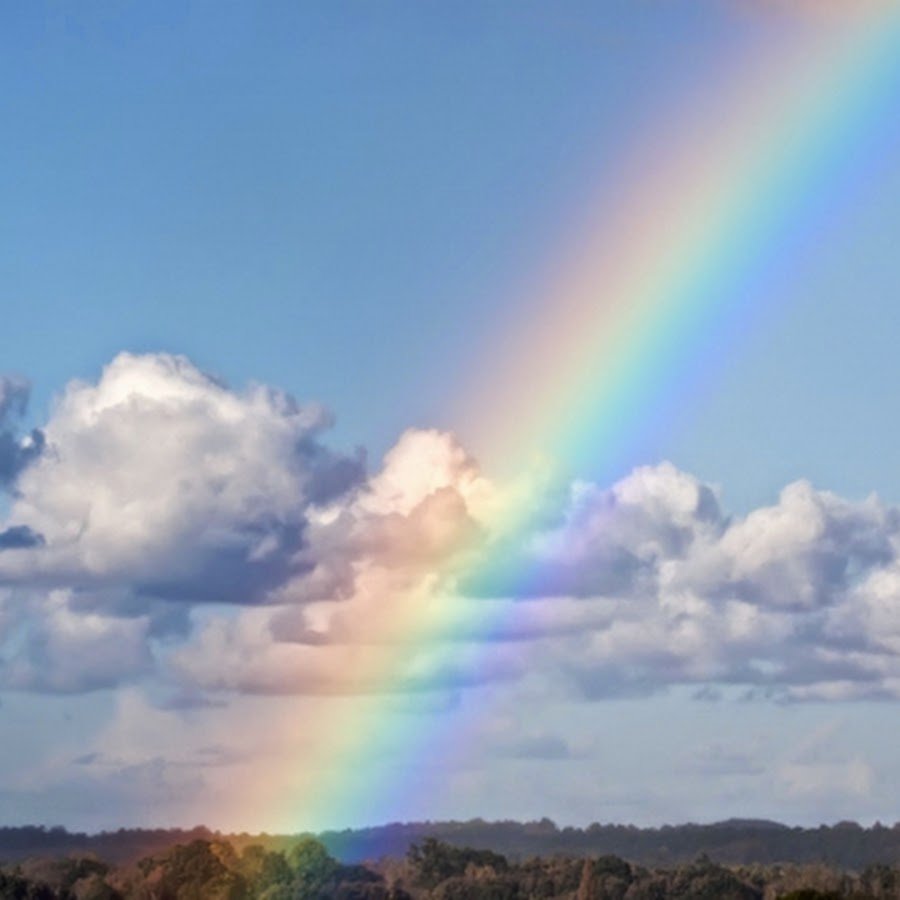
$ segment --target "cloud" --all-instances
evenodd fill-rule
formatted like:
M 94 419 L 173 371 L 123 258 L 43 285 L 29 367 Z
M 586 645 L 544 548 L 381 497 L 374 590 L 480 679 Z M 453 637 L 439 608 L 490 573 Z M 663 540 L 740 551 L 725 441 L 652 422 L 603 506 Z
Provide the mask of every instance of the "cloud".
M 247 610 L 230 619 L 211 617 L 199 628 L 193 640 L 171 654 L 168 661 L 174 676 L 189 687 L 205 692 L 227 692 L 276 695 L 336 695 L 431 692 L 444 693 L 491 682 L 522 676 L 522 658 L 517 649 L 495 648 L 486 656 L 481 643 L 426 643 L 413 647 L 409 641 L 368 639 L 364 617 L 355 629 L 341 632 L 341 637 L 316 643 L 278 640 L 273 634 L 270 610 Z
M 17 479 L 24 469 L 41 455 L 44 449 L 45 439 L 43 432 L 35 428 L 25 437 L 17 436 L 17 427 L 27 410 L 30 388 L 27 381 L 9 376 L 0 377 L 0 488 L 8 488 L 14 485 Z
M 92 765 L 101 761 L 102 755 L 97 752 L 92 752 L 80 755 L 72 760 L 72 764 L 80 766 L 87 766 Z
M 49 693 L 76 693 L 118 686 L 150 673 L 154 664 L 148 637 L 149 623 L 146 617 L 120 618 L 77 608 L 69 591 L 55 590 L 46 594 L 32 593 L 6 599 L 8 646 L 4 661 L 0 665 L 0 684 L 8 689 L 37 691 Z
M 58 401 L 46 428 L 47 451 L 18 479 L 18 496 L 8 517 L 15 534 L 41 534 L 44 544 L 0 562 L 0 578 L 27 583 L 37 579 L 62 586 L 126 585 L 137 594 L 183 602 L 257 603 L 295 571 L 311 507 L 331 500 L 363 478 L 363 459 L 329 451 L 318 439 L 331 420 L 320 407 L 299 405 L 289 395 L 257 385 L 236 393 L 196 368 L 187 359 L 162 354 L 139 356 L 121 354 L 109 364 L 96 384 L 72 382 Z
M 134 764 L 104 765 L 99 755 L 89 754 L 75 762 L 74 769 L 43 779 L 41 783 L 0 787 L 0 806 L 21 816 L 24 810 L 31 820 L 66 824 L 71 828 L 84 828 L 93 831 L 123 827 L 123 824 L 146 827 L 147 823 L 172 824 L 191 820 L 209 790 L 201 774 L 168 763 L 161 757 L 150 758 Z M 20 823 L 22 818 L 9 818 L 8 824 Z
M 765 771 L 765 766 L 760 762 L 758 748 L 752 748 L 752 752 L 747 747 L 728 744 L 718 741 L 696 747 L 692 755 L 686 762 L 685 769 L 688 773 L 695 774 L 705 778 L 712 777 L 750 777 L 762 775 Z
M 0 683 L 18 689 L 64 692 L 106 688 L 153 673 L 155 640 L 181 636 L 189 626 L 188 609 L 206 603 L 255 604 L 313 565 L 301 557 L 311 513 L 358 485 L 364 477 L 364 458 L 331 451 L 319 439 L 332 420 L 320 406 L 301 406 L 288 395 L 257 384 L 239 392 L 206 375 L 181 356 L 120 354 L 107 366 L 96 383 L 72 382 L 65 388 L 43 430 L 16 444 L 18 456 L 6 452 L 15 440 L 9 427 L 0 432 L 0 460 L 5 478 L 15 476 L 15 494 L 5 523 L 0 522 L 0 582 L 16 589 L 7 596 L 4 617 L 16 623 L 7 638 Z M 28 385 L 7 379 L 0 383 L 0 425 L 24 415 Z
M 900 697 L 900 512 L 873 497 L 853 502 L 800 481 L 786 487 L 775 502 L 739 518 L 726 515 L 716 488 L 668 463 L 639 467 L 610 487 L 576 480 L 562 494 L 537 480 L 529 487 L 493 484 L 453 435 L 432 430 L 407 430 L 373 473 L 366 474 L 363 455 L 338 453 L 322 441 L 331 416 L 264 385 L 233 391 L 180 356 L 122 354 L 93 383 L 73 382 L 62 392 L 43 431 L 47 445 L 17 477 L 15 497 L 0 531 L 0 634 L 0 684 L 23 689 L 57 692 L 89 690 L 155 678 L 174 706 L 216 703 L 235 694 L 456 693 L 477 684 L 525 679 L 586 699 L 646 695 L 684 684 L 697 696 L 752 696 L 791 701 Z M 5 420 L 22 412 L 28 392 L 5 381 L 2 405 Z
M 37 533 L 27 526 L 20 525 L 18 526 L 11 526 L 0 532 L 0 551 L 15 549 L 26 549 L 41 546 L 46 543 L 43 536 Z
M 478 537 L 490 526 L 474 519 L 459 487 L 442 483 L 419 488 L 432 494 L 404 499 L 405 517 L 383 505 L 379 516 L 358 499 L 342 512 L 341 538 L 327 544 L 330 553 L 351 553 L 345 569 L 353 573 L 334 599 L 243 614 L 232 622 L 208 621 L 196 639 L 173 657 L 180 675 L 204 690 L 296 692 L 438 689 L 444 680 L 461 685 L 539 674 L 587 699 L 646 696 L 677 684 L 708 692 L 735 685 L 777 700 L 839 699 L 896 695 L 900 681 L 900 568 L 897 564 L 898 512 L 871 498 L 855 504 L 800 481 L 785 488 L 777 503 L 733 520 L 722 512 L 714 489 L 667 463 L 638 469 L 608 489 L 577 482 L 553 524 L 520 532 L 513 565 L 503 564 L 490 598 L 467 596 L 448 542 L 429 553 L 429 530 L 417 519 L 443 491 L 453 491 L 456 528 L 469 518 Z M 491 546 L 489 537 L 476 541 L 476 555 Z M 371 679 L 365 672 L 394 674 Z M 401 455 L 414 468 L 415 455 Z
M 656 467 L 642 467 L 609 489 L 585 482 L 573 483 L 565 506 L 557 513 L 558 524 L 537 531 L 519 543 L 518 551 L 499 568 L 489 561 L 480 584 L 490 584 L 489 594 L 525 597 L 567 596 L 582 597 L 651 591 L 662 561 L 679 558 L 690 547 L 703 540 L 715 539 L 726 526 L 713 490 L 667 463 Z
M 802 764 L 794 763 L 786 764 L 779 769 L 778 776 L 785 790 L 792 796 L 800 796 L 831 797 L 835 795 L 850 795 L 856 797 L 866 797 L 872 794 L 875 779 L 872 767 L 864 760 L 858 756 L 849 760 L 840 762 L 812 764 Z
M 525 759 L 549 761 L 554 760 L 562 760 L 571 758 L 572 752 L 567 741 L 559 736 L 546 734 L 523 737 L 504 748 L 505 754 L 517 759 Z
M 524 639 L 533 642 L 532 660 L 544 660 L 548 672 L 564 672 L 582 695 L 592 698 L 647 695 L 672 684 L 744 684 L 787 700 L 885 694 L 892 689 L 884 675 L 896 671 L 896 658 L 882 655 L 898 624 L 892 620 L 898 534 L 897 512 L 872 498 L 855 504 L 801 482 L 786 487 L 775 505 L 756 510 L 742 520 L 725 517 L 711 487 L 667 464 L 640 468 L 611 488 L 576 483 L 556 523 L 523 537 L 514 563 L 502 566 L 500 580 L 493 574 L 492 592 L 517 596 L 519 605 L 492 634 L 501 639 Z M 877 632 L 869 626 L 878 617 L 870 608 L 873 588 L 882 590 L 877 602 L 882 628 Z
M 837 747 L 836 738 L 847 725 L 839 719 L 833 719 L 824 723 L 803 738 L 798 745 L 788 750 L 775 771 L 780 787 L 791 796 L 825 798 L 847 795 L 855 797 L 865 797 L 871 795 L 875 781 L 875 773 L 870 764 L 858 754 L 848 755 Z

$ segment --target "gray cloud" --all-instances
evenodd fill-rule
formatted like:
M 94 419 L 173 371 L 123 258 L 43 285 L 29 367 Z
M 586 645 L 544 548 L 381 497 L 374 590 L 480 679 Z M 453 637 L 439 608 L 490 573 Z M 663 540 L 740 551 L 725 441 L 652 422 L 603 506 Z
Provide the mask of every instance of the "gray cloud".
M 545 734 L 541 735 L 523 737 L 511 743 L 502 749 L 505 754 L 518 759 L 526 759 L 550 761 L 568 759 L 572 757 L 572 752 L 567 741 L 563 738 L 558 736 Z
M 0 667 L 0 684 L 7 689 L 67 694 L 112 688 L 135 680 L 152 673 L 153 657 L 149 639 L 149 621 L 147 617 L 123 618 L 79 609 L 68 591 L 56 590 L 48 593 L 30 592 L 5 595 L 0 605 L 6 617 L 8 643 Z
M 27 410 L 30 388 L 26 380 L 3 375 L 0 379 L 0 487 L 11 487 L 23 470 L 41 455 L 45 446 L 45 436 L 41 430 L 35 428 L 25 437 L 18 436 L 18 427 Z
M 610 487 L 577 481 L 563 494 L 534 487 L 526 501 L 536 514 L 511 535 L 496 531 L 494 514 L 511 490 L 489 482 L 454 436 L 433 431 L 405 432 L 374 475 L 364 474 L 364 455 L 333 452 L 322 440 L 329 414 L 262 385 L 235 392 L 178 356 L 122 354 L 92 383 L 72 382 L 61 396 L 45 429 L 47 449 L 19 474 L 7 522 L 0 524 L 0 642 L 0 684 L 21 689 L 55 692 L 91 690 L 148 678 L 164 678 L 172 705 L 206 704 L 227 693 L 300 694 L 461 691 L 486 682 L 528 679 L 589 699 L 642 696 L 683 684 L 699 697 L 749 695 L 785 701 L 900 697 L 900 512 L 873 498 L 851 502 L 801 481 L 787 486 L 774 503 L 737 518 L 724 513 L 715 488 L 667 463 L 638 468 Z M 5 420 L 22 414 L 28 391 L 6 381 L 1 406 Z
M 732 746 L 718 741 L 695 748 L 694 753 L 686 762 L 684 768 L 686 772 L 697 774 L 703 777 L 750 777 L 764 774 L 765 767 L 758 758 L 760 754 L 757 747 L 753 753 L 744 747 Z
M 21 525 L 19 526 L 11 526 L 0 532 L 0 551 L 15 549 L 26 549 L 41 546 L 45 544 L 44 537 L 27 526 Z

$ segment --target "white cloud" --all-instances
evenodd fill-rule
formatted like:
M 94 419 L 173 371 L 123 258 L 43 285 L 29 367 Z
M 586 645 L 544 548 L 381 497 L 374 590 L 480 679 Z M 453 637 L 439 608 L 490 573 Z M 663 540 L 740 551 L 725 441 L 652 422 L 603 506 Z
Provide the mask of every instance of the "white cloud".
M 729 519 L 712 487 L 667 463 L 639 468 L 610 487 L 576 481 L 563 498 L 534 485 L 531 493 L 492 483 L 452 435 L 433 431 L 406 431 L 375 473 L 365 478 L 359 459 L 330 451 L 320 440 L 329 416 L 262 385 L 234 392 L 178 356 L 122 354 L 92 383 L 69 384 L 46 425 L 46 449 L 18 475 L 9 516 L 0 528 L 0 578 L 7 584 L 4 683 L 39 690 L 84 690 L 149 676 L 174 679 L 183 698 L 213 692 L 266 694 L 444 690 L 527 674 L 588 697 L 648 694 L 674 684 L 735 686 L 784 700 L 900 696 L 900 513 L 873 498 L 854 503 L 800 481 L 785 488 L 775 504 Z M 501 512 L 512 497 L 518 505 L 518 528 Z
M 121 354 L 109 364 L 96 384 L 72 382 L 58 401 L 46 429 L 47 451 L 21 475 L 8 523 L 41 535 L 46 545 L 0 554 L 0 577 L 25 583 L 35 581 L 81 585 L 125 584 L 138 593 L 184 601 L 256 602 L 285 578 L 302 543 L 309 505 L 326 501 L 353 483 L 361 474 L 359 462 L 327 451 L 318 441 L 318 434 L 330 421 L 321 408 L 300 406 L 289 396 L 259 385 L 237 394 L 178 356 Z
M 674 684 L 733 684 L 783 699 L 837 699 L 894 694 L 900 662 L 887 645 L 898 602 L 893 591 L 897 515 L 873 498 L 854 504 L 800 482 L 785 488 L 777 503 L 734 521 L 723 516 L 713 489 L 667 464 L 641 468 L 609 489 L 576 483 L 556 526 L 521 532 L 512 565 L 499 566 L 505 583 L 494 578 L 493 591 L 508 595 L 486 599 L 461 594 L 458 561 L 448 565 L 448 541 L 429 554 L 430 530 L 416 519 L 449 487 L 443 480 L 432 494 L 379 517 L 359 502 L 342 512 L 345 532 L 355 539 L 336 545 L 355 554 L 340 600 L 242 616 L 257 616 L 252 642 L 247 639 L 239 622 L 206 624 L 202 640 L 213 644 L 187 647 L 176 656 L 180 672 L 207 689 L 297 691 L 371 689 L 372 681 L 357 674 L 382 669 L 392 654 L 406 661 L 388 681 L 393 688 L 440 686 L 442 678 L 461 684 L 537 672 L 593 698 L 650 693 Z M 460 490 L 453 485 L 455 528 L 469 515 Z M 253 675 L 242 676 L 241 659 L 252 660 Z M 414 468 L 418 457 L 405 453 L 405 464 Z M 875 621 L 882 626 L 877 635 L 868 626 Z M 425 466 L 435 447 L 430 442 Z

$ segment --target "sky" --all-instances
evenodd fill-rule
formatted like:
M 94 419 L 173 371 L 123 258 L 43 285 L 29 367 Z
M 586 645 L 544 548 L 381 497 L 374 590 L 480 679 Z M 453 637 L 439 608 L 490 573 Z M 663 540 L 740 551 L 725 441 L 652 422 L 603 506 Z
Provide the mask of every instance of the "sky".
M 273 832 L 474 816 L 652 824 L 759 816 L 794 823 L 894 821 L 900 682 L 900 421 L 896 413 L 900 200 L 900 30 L 891 6 L 835 0 L 651 0 L 593 3 L 157 3 L 116 2 L 10 4 L 0 12 L 0 197 L 0 824 L 45 823 L 88 829 L 190 824 Z

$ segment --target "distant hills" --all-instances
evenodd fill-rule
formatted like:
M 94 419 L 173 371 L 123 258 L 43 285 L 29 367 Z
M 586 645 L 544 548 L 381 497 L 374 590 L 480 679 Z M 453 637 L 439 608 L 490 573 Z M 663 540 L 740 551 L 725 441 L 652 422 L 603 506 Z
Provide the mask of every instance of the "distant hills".
M 453 845 L 489 849 L 518 861 L 527 857 L 560 855 L 585 856 L 615 855 L 642 865 L 661 866 L 690 861 L 703 854 L 718 862 L 732 864 L 791 862 L 800 864 L 822 862 L 844 869 L 858 869 L 874 863 L 900 864 L 900 822 L 892 827 L 877 825 L 866 829 L 851 821 L 813 828 L 792 827 L 766 820 L 733 819 L 713 824 L 687 824 L 652 828 L 596 823 L 585 828 L 559 827 L 548 818 L 536 822 L 482 821 L 391 824 L 375 828 L 325 833 L 318 836 L 336 857 L 350 861 L 403 855 L 411 844 L 432 836 Z
M 890 827 L 877 824 L 866 829 L 851 821 L 813 828 L 791 827 L 767 820 L 733 819 L 712 824 L 688 824 L 650 828 L 596 823 L 584 828 L 560 827 L 548 819 L 528 822 L 472 820 L 467 821 L 400 823 L 362 829 L 323 832 L 317 836 L 333 856 L 346 863 L 405 856 L 411 844 L 419 844 L 429 836 L 457 846 L 494 850 L 516 861 L 535 856 L 597 856 L 611 854 L 648 866 L 664 866 L 692 860 L 703 854 L 715 861 L 728 864 L 823 863 L 855 871 L 873 863 L 900 864 L 900 822 Z M 112 863 L 127 863 L 197 839 L 225 839 L 238 849 L 259 843 L 269 849 L 284 849 L 296 840 L 296 835 L 221 834 L 202 827 L 191 829 L 124 829 L 96 834 L 72 832 L 56 827 L 27 826 L 0 828 L 0 860 L 13 861 L 29 857 L 92 853 Z

